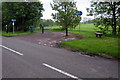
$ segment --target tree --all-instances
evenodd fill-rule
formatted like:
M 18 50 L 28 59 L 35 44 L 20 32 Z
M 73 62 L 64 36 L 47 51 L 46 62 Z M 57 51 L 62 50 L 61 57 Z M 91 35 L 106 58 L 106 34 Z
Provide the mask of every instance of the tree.
M 5 30 L 5 25 L 9 25 L 10 32 L 12 29 L 11 23 L 12 23 L 11 19 L 16 19 L 15 25 L 16 23 L 15 27 L 17 31 L 27 31 L 29 28 L 29 26 L 34 25 L 35 25 L 38 20 L 42 17 L 43 5 L 39 2 L 3 2 L 2 5 L 2 21 L 3 25 L 2 29 Z
M 100 1 L 94 2 L 93 0 L 91 3 L 91 8 L 87 8 L 87 10 L 89 13 L 88 17 L 89 16 L 92 16 L 93 15 L 97 17 L 95 20 L 96 24 L 94 25 L 98 26 L 101 25 L 105 27 L 106 28 L 110 26 L 112 27 L 112 34 L 115 35 L 117 34 L 117 27 L 120 23 L 120 19 L 119 21 L 120 17 L 120 1 L 115 1 L 117 2 L 113 1 L 110 2 L 106 1 L 98 2 Z M 120 25 L 119 28 L 120 30 Z
M 63 27 L 64 30 L 66 30 L 66 36 L 68 36 L 68 28 L 70 27 L 74 27 L 79 24 L 79 23 L 81 19 L 81 17 L 77 15 L 78 11 L 76 7 L 76 2 L 70 1 L 68 0 L 67 2 L 57 1 L 53 1 L 53 4 L 51 4 L 52 9 L 56 11 L 56 13 L 51 15 L 53 16 L 53 20 L 54 18 L 56 22 Z
M 43 19 L 42 22 L 43 26 L 48 26 L 46 27 L 53 26 L 55 25 L 55 22 L 53 20 L 49 19 Z

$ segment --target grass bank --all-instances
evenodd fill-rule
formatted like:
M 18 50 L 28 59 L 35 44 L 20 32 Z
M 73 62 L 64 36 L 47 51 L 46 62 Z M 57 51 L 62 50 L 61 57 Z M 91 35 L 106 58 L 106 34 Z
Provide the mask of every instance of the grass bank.
M 80 51 L 87 52 L 89 54 L 97 54 L 106 56 L 119 57 L 120 57 L 120 55 L 118 53 L 118 40 L 120 40 L 120 39 L 119 39 L 115 36 L 107 36 L 103 35 L 102 38 L 96 38 L 94 32 L 95 32 L 95 28 L 93 24 L 81 24 L 80 29 L 80 33 L 78 29 L 80 28 L 79 27 L 75 27 L 77 28 L 73 30 L 69 30 L 69 32 L 77 34 L 79 34 L 85 37 L 84 39 L 80 40 L 76 40 L 64 42 L 58 43 L 62 46 L 65 46 L 75 50 Z

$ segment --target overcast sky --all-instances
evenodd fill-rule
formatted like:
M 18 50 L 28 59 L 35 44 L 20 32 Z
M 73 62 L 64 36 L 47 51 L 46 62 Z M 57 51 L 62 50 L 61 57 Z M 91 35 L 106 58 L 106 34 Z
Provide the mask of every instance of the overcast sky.
M 84 17 L 90 18 L 94 18 L 92 17 L 88 16 L 90 17 L 86 16 L 87 13 L 86 8 L 90 7 L 90 0 L 73 0 L 77 2 L 77 4 L 76 5 L 78 10 L 83 12 L 83 15 L 81 16 L 83 21 Z M 40 0 L 43 4 L 43 6 L 45 10 L 44 12 L 43 10 L 43 15 L 42 19 L 52 19 L 51 13 L 55 13 L 54 12 L 51 7 L 50 4 L 52 1 L 53 0 Z

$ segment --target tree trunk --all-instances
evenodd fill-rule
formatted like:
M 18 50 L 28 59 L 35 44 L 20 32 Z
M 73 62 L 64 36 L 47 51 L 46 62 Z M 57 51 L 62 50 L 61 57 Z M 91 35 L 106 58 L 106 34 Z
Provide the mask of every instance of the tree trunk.
M 120 26 L 119 24 L 118 35 L 120 38 Z
M 22 31 L 25 31 L 24 26 L 24 17 L 22 17 Z
M 41 29 L 42 27 L 42 34 L 44 34 L 44 27 L 42 25 Z
M 112 34 L 115 35 L 116 35 L 116 14 L 115 13 L 116 9 L 115 4 L 116 6 L 116 2 L 114 2 L 113 5 L 113 16 L 112 14 L 113 18 L 113 25 Z
M 66 26 L 66 36 L 68 36 L 68 28 Z
M 67 25 L 65 26 L 65 30 L 66 30 L 66 36 L 68 36 L 68 26 Z M 67 14 L 67 6 L 65 5 L 65 12 Z M 67 23 L 66 23 L 67 24 Z

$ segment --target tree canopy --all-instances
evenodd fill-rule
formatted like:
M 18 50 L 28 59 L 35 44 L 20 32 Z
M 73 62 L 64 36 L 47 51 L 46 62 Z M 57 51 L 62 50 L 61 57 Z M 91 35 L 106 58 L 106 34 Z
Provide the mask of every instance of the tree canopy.
M 29 28 L 29 26 L 34 25 L 35 25 L 38 20 L 40 20 L 40 19 L 42 16 L 42 11 L 44 10 L 43 8 L 43 4 L 40 3 L 42 2 L 3 2 L 2 5 L 2 21 L 3 25 L 2 29 L 5 30 L 5 25 L 8 25 L 9 29 L 12 30 L 12 23 L 11 19 L 16 19 L 15 25 L 15 29 L 19 31 L 27 31 Z
M 81 17 L 77 15 L 78 11 L 76 6 L 76 2 L 72 1 L 65 2 L 57 1 L 53 1 L 53 4 L 51 4 L 52 9 L 56 11 L 56 13 L 51 15 L 53 16 L 53 18 L 59 25 L 63 27 L 64 30 L 65 28 L 66 32 L 66 36 L 68 36 L 68 28 L 71 27 L 72 27 L 72 28 L 77 26 L 79 23 L 81 19 Z
M 50 26 L 54 26 L 55 24 L 55 22 L 53 20 L 49 19 L 42 19 L 41 22 L 42 25 L 45 26 L 49 27 Z
M 94 15 L 96 19 L 95 20 L 96 23 L 94 24 L 98 27 L 100 25 L 104 26 L 104 28 L 100 28 L 104 31 L 107 31 L 110 25 L 112 29 L 112 34 L 115 35 L 117 34 L 117 31 L 118 30 L 119 33 L 120 31 L 120 1 L 115 1 L 117 2 L 113 1 L 110 2 L 106 1 L 98 2 L 100 1 L 97 2 L 93 1 L 91 3 L 91 8 L 87 8 L 88 13 L 89 12 L 88 16 L 90 16 Z M 118 25 L 119 27 L 119 29 L 117 29 L 117 28 Z

